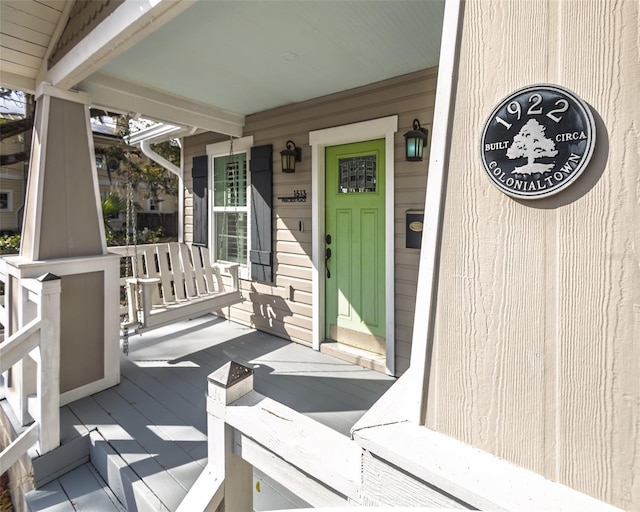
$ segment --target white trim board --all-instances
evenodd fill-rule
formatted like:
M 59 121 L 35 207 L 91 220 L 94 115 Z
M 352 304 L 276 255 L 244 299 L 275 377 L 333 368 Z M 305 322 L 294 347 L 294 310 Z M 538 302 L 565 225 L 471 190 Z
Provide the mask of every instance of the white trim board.
M 35 93 L 35 99 L 38 100 L 44 95 L 76 103 L 80 103 L 88 106 L 92 103 L 89 95 L 83 92 L 66 90 L 55 87 L 50 84 L 42 82 L 38 86 Z
M 361 429 L 353 432 L 353 438 L 361 447 L 387 463 L 440 490 L 481 510 L 511 510 L 520 512 L 549 510 L 562 511 L 593 511 L 612 512 L 621 510 L 560 483 L 554 482 L 535 472 L 513 464 L 485 451 L 424 427 L 408 422 L 399 422 Z
M 428 379 L 431 362 L 431 352 L 435 319 L 437 275 L 445 197 L 444 188 L 446 174 L 448 169 L 449 129 L 453 117 L 452 104 L 455 87 L 454 75 L 456 71 L 458 60 L 458 37 L 460 32 L 462 0 L 447 0 L 445 6 L 443 29 L 436 93 L 427 186 L 424 213 L 424 225 L 420 255 L 410 364 L 411 374 L 415 379 L 413 389 L 410 415 L 411 421 L 419 424 L 424 422 Z
M 330 146 L 385 138 L 385 237 L 386 242 L 385 259 L 386 296 L 385 303 L 386 349 L 386 372 L 391 375 L 395 375 L 395 353 L 394 256 L 394 181 L 395 173 L 394 136 L 398 129 L 398 115 L 387 117 L 309 132 L 309 143 L 312 149 L 312 190 L 316 191 L 312 196 L 312 269 L 312 342 L 314 350 L 319 350 L 324 337 L 325 311 L 324 260 L 321 256 L 324 246 L 325 220 L 325 148 Z
M 36 88 L 35 79 L 9 72 L 5 70 L 0 70 L 0 86 L 12 89 L 16 89 L 28 93 L 34 93 Z

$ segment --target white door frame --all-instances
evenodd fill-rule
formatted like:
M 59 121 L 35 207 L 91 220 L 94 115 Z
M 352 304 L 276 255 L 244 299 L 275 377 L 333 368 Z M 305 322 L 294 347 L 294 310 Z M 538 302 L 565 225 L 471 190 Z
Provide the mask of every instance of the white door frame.
M 312 342 L 314 350 L 320 350 L 320 345 L 324 339 L 325 311 L 325 269 L 323 256 L 325 243 L 325 147 L 384 138 L 385 142 L 385 285 L 386 294 L 385 303 L 386 372 L 391 375 L 395 374 L 394 254 L 394 140 L 398 127 L 398 115 L 387 117 L 309 132 L 309 141 L 312 151 L 312 226 L 313 233 L 312 242 Z

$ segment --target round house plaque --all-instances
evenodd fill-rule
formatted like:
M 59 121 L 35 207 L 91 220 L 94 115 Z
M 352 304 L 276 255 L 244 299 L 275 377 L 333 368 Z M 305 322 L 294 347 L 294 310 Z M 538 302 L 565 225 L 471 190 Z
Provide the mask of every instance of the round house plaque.
M 594 150 L 596 135 L 593 117 L 587 104 L 572 92 L 557 85 L 541 84 L 529 86 L 514 92 L 500 102 L 485 123 L 481 140 L 481 156 L 484 168 L 492 183 L 505 193 L 516 198 L 536 199 L 552 195 L 571 185 L 580 175 L 588 164 Z

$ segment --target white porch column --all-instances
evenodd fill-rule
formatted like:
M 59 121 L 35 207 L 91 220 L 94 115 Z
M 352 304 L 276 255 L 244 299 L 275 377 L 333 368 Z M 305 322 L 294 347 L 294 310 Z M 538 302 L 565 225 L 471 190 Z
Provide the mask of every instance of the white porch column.
M 106 254 L 106 245 L 99 196 L 93 141 L 89 118 L 89 97 L 85 94 L 59 90 L 47 85 L 41 85 L 36 94 L 36 112 L 20 255 L 32 261 Z
M 34 278 L 48 272 L 61 277 L 59 326 L 60 330 L 60 391 L 63 404 L 119 383 L 119 257 L 107 253 L 99 193 L 93 141 L 89 118 L 89 95 L 61 90 L 42 83 L 36 91 L 37 104 L 27 189 L 20 255 L 6 258 L 7 272 L 16 283 L 25 278 Z M 18 298 L 11 297 L 15 307 Z

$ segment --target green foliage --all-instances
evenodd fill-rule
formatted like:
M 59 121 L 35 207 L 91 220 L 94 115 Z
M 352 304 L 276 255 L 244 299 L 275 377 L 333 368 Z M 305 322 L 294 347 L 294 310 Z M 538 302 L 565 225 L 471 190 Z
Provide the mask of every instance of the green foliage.
M 0 236 L 0 255 L 19 254 L 20 246 L 20 234 L 4 235 Z M 137 231 L 136 236 L 137 240 L 137 244 L 145 244 L 158 243 L 162 241 L 164 237 L 162 226 L 154 231 L 147 228 Z M 106 233 L 107 246 L 122 246 L 126 245 L 126 230 L 109 230 Z M 133 246 L 133 237 L 130 232 L 129 240 L 129 244 Z
M 15 254 L 19 253 L 20 245 L 20 234 L 15 234 L 11 235 L 4 235 L 0 236 L 0 254 L 6 255 L 7 254 Z
M 127 204 L 126 199 L 119 194 L 114 192 L 108 194 L 102 201 L 102 214 L 106 232 L 110 232 L 113 229 L 109 221 L 115 217 L 126 214 Z
M 149 244 L 161 242 L 163 237 L 163 229 L 161 227 L 155 230 L 152 230 L 145 228 L 136 232 L 136 244 Z M 114 230 L 106 232 L 107 246 L 123 246 L 127 245 L 126 236 L 126 230 Z M 133 237 L 131 232 L 129 235 L 129 245 L 133 245 Z
M 106 241 L 108 246 L 123 246 L 127 244 L 126 236 L 127 232 L 126 225 L 121 229 L 114 229 L 109 222 L 110 219 L 118 216 L 125 217 L 127 208 L 127 200 L 115 191 L 107 195 L 102 201 L 102 211 L 105 228 Z M 162 226 L 156 230 L 151 230 L 145 227 L 144 229 L 136 231 L 136 243 L 141 244 L 158 243 L 161 239 L 163 235 Z M 141 209 L 139 204 L 133 202 L 133 216 L 137 210 Z M 130 230 L 129 235 L 129 244 L 133 246 L 133 234 Z

